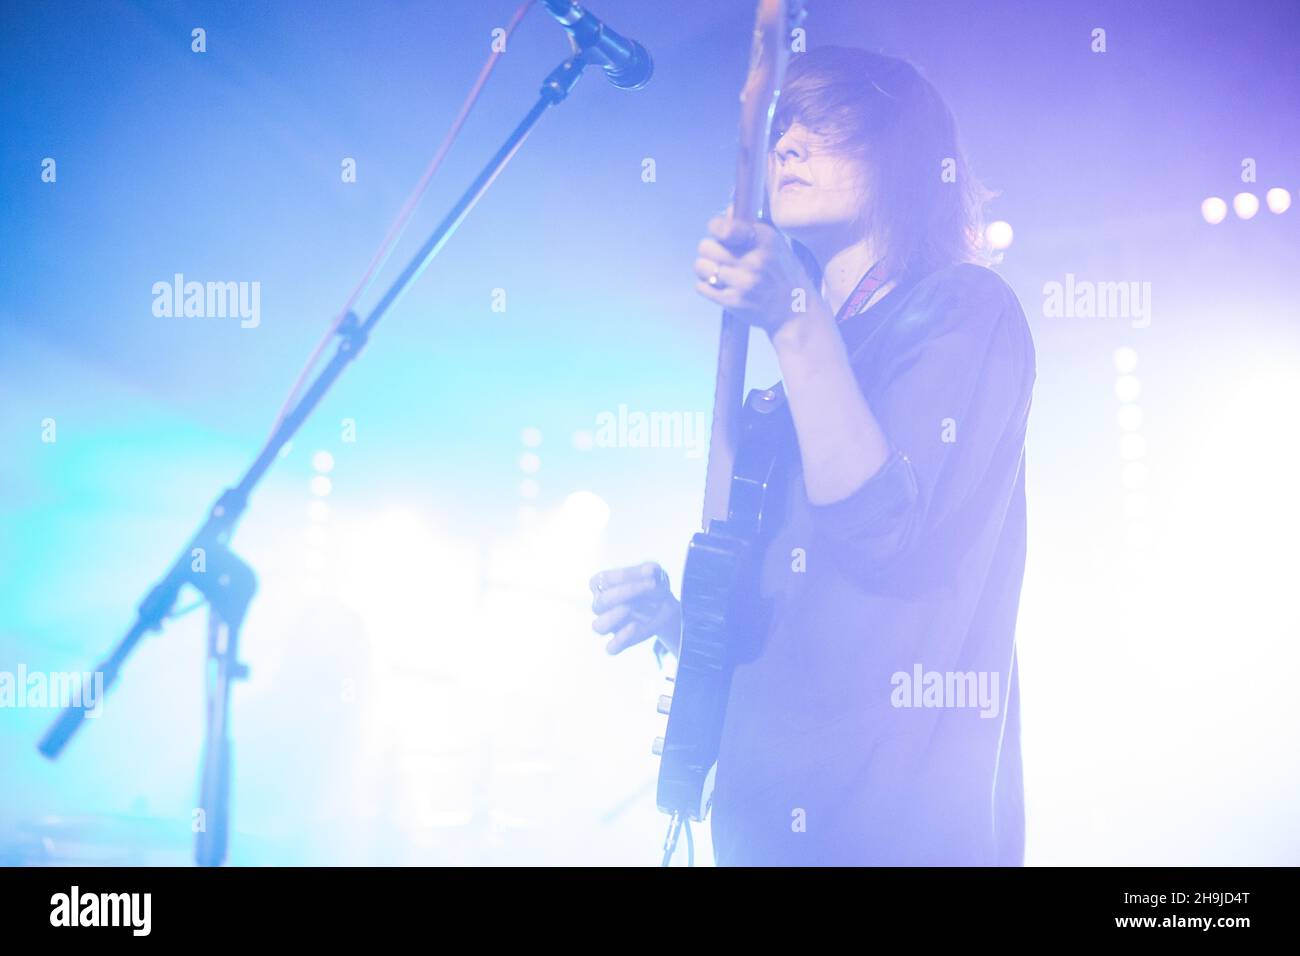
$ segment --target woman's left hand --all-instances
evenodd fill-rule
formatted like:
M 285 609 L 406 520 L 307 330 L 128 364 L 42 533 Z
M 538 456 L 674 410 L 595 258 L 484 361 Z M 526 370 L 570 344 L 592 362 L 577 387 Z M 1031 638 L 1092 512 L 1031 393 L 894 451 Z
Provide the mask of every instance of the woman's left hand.
M 744 321 L 762 328 L 772 335 L 788 322 L 807 312 L 821 296 L 785 239 L 769 224 L 762 222 L 742 222 L 727 216 L 717 216 L 708 222 L 709 236 L 699 243 L 695 262 L 696 288 L 703 296 Z

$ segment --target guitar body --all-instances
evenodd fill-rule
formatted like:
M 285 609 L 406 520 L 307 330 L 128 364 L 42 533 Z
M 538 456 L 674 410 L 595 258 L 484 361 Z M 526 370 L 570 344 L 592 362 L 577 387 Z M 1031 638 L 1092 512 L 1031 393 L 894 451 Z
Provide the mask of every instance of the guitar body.
M 740 417 L 740 438 L 733 471 L 728 518 L 710 521 L 708 529 L 693 536 L 688 551 L 682 582 L 683 632 L 667 727 L 663 739 L 657 795 L 659 809 L 682 819 L 705 820 L 711 800 L 713 769 L 717 759 L 734 667 L 757 654 L 768 610 L 757 594 L 762 547 L 780 519 L 780 504 L 784 489 L 784 467 L 793 439 L 793 429 L 780 385 L 770 390 L 750 392 Z

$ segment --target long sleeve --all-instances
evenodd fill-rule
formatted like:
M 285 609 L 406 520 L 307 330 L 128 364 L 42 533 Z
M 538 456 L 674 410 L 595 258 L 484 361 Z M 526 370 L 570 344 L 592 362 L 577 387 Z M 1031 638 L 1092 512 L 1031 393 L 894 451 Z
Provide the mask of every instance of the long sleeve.
M 903 285 L 842 328 L 854 375 L 888 445 L 884 464 L 850 493 L 830 504 L 812 505 L 799 477 L 800 453 L 790 448 L 785 460 L 795 480 L 786 486 L 763 558 L 759 584 L 764 613 L 749 656 L 735 667 L 717 768 L 713 834 L 719 862 L 728 865 L 982 865 L 1017 861 L 1023 845 L 1023 791 L 1018 743 L 1019 699 L 1013 671 L 1016 617 L 1026 551 L 1024 469 L 1027 416 L 1035 372 L 1031 332 L 1013 293 L 995 273 L 963 264 Z M 928 698 L 896 697 L 898 674 L 912 675 L 914 690 L 925 690 L 929 675 L 975 675 L 977 706 L 931 706 Z M 790 822 L 792 807 L 806 811 L 807 830 L 793 833 Z
M 810 506 L 815 535 L 828 544 L 831 555 L 851 579 L 869 586 L 879 575 L 923 550 L 931 559 L 940 543 L 948 554 L 965 543 L 960 530 L 965 516 L 974 499 L 1005 502 L 1014 481 L 1035 373 L 1033 351 L 1025 317 L 1013 293 L 994 272 L 975 266 L 960 266 L 911 297 L 906 312 L 889 317 L 868 354 L 854 365 L 869 406 L 890 443 L 891 455 L 883 466 L 853 493 L 837 502 Z

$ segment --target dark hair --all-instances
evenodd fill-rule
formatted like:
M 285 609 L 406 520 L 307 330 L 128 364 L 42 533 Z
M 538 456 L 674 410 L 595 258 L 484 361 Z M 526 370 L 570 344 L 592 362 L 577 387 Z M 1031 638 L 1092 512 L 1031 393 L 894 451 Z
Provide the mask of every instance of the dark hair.
M 794 120 L 829 139 L 829 146 L 864 161 L 869 175 L 870 208 L 862 210 L 861 225 L 882 247 L 894 276 L 920 275 L 955 263 L 983 259 L 982 208 L 990 195 L 969 170 L 960 147 L 953 115 L 936 89 L 908 61 L 853 48 L 826 46 L 792 57 L 773 120 L 773 142 Z

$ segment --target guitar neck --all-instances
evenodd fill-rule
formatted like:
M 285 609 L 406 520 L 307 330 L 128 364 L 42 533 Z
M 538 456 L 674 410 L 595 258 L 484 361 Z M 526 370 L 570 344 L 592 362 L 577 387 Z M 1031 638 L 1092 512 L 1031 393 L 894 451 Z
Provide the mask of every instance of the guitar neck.
M 724 520 L 728 517 L 731 482 L 739 442 L 750 326 L 742 320 L 724 311 L 721 323 L 712 421 L 706 479 L 702 528 L 707 531 L 710 520 Z M 753 222 L 757 217 L 748 211 L 762 208 L 764 181 L 753 150 L 742 149 L 736 197 L 738 201 L 732 208 L 735 218 Z
M 740 98 L 739 147 L 732 216 L 739 221 L 757 222 L 765 205 L 765 182 L 771 120 L 789 55 L 788 36 L 792 13 L 785 0 L 760 0 L 751 45 L 749 70 Z M 722 320 L 702 526 L 706 531 L 710 520 L 724 520 L 728 517 L 731 483 L 738 444 L 749 334 L 748 324 L 724 313 Z
M 707 465 L 702 526 L 706 531 L 711 520 L 725 520 L 728 515 L 731 482 L 740 434 L 740 418 L 747 358 L 749 328 L 746 323 L 724 312 L 722 319 L 708 460 Z

